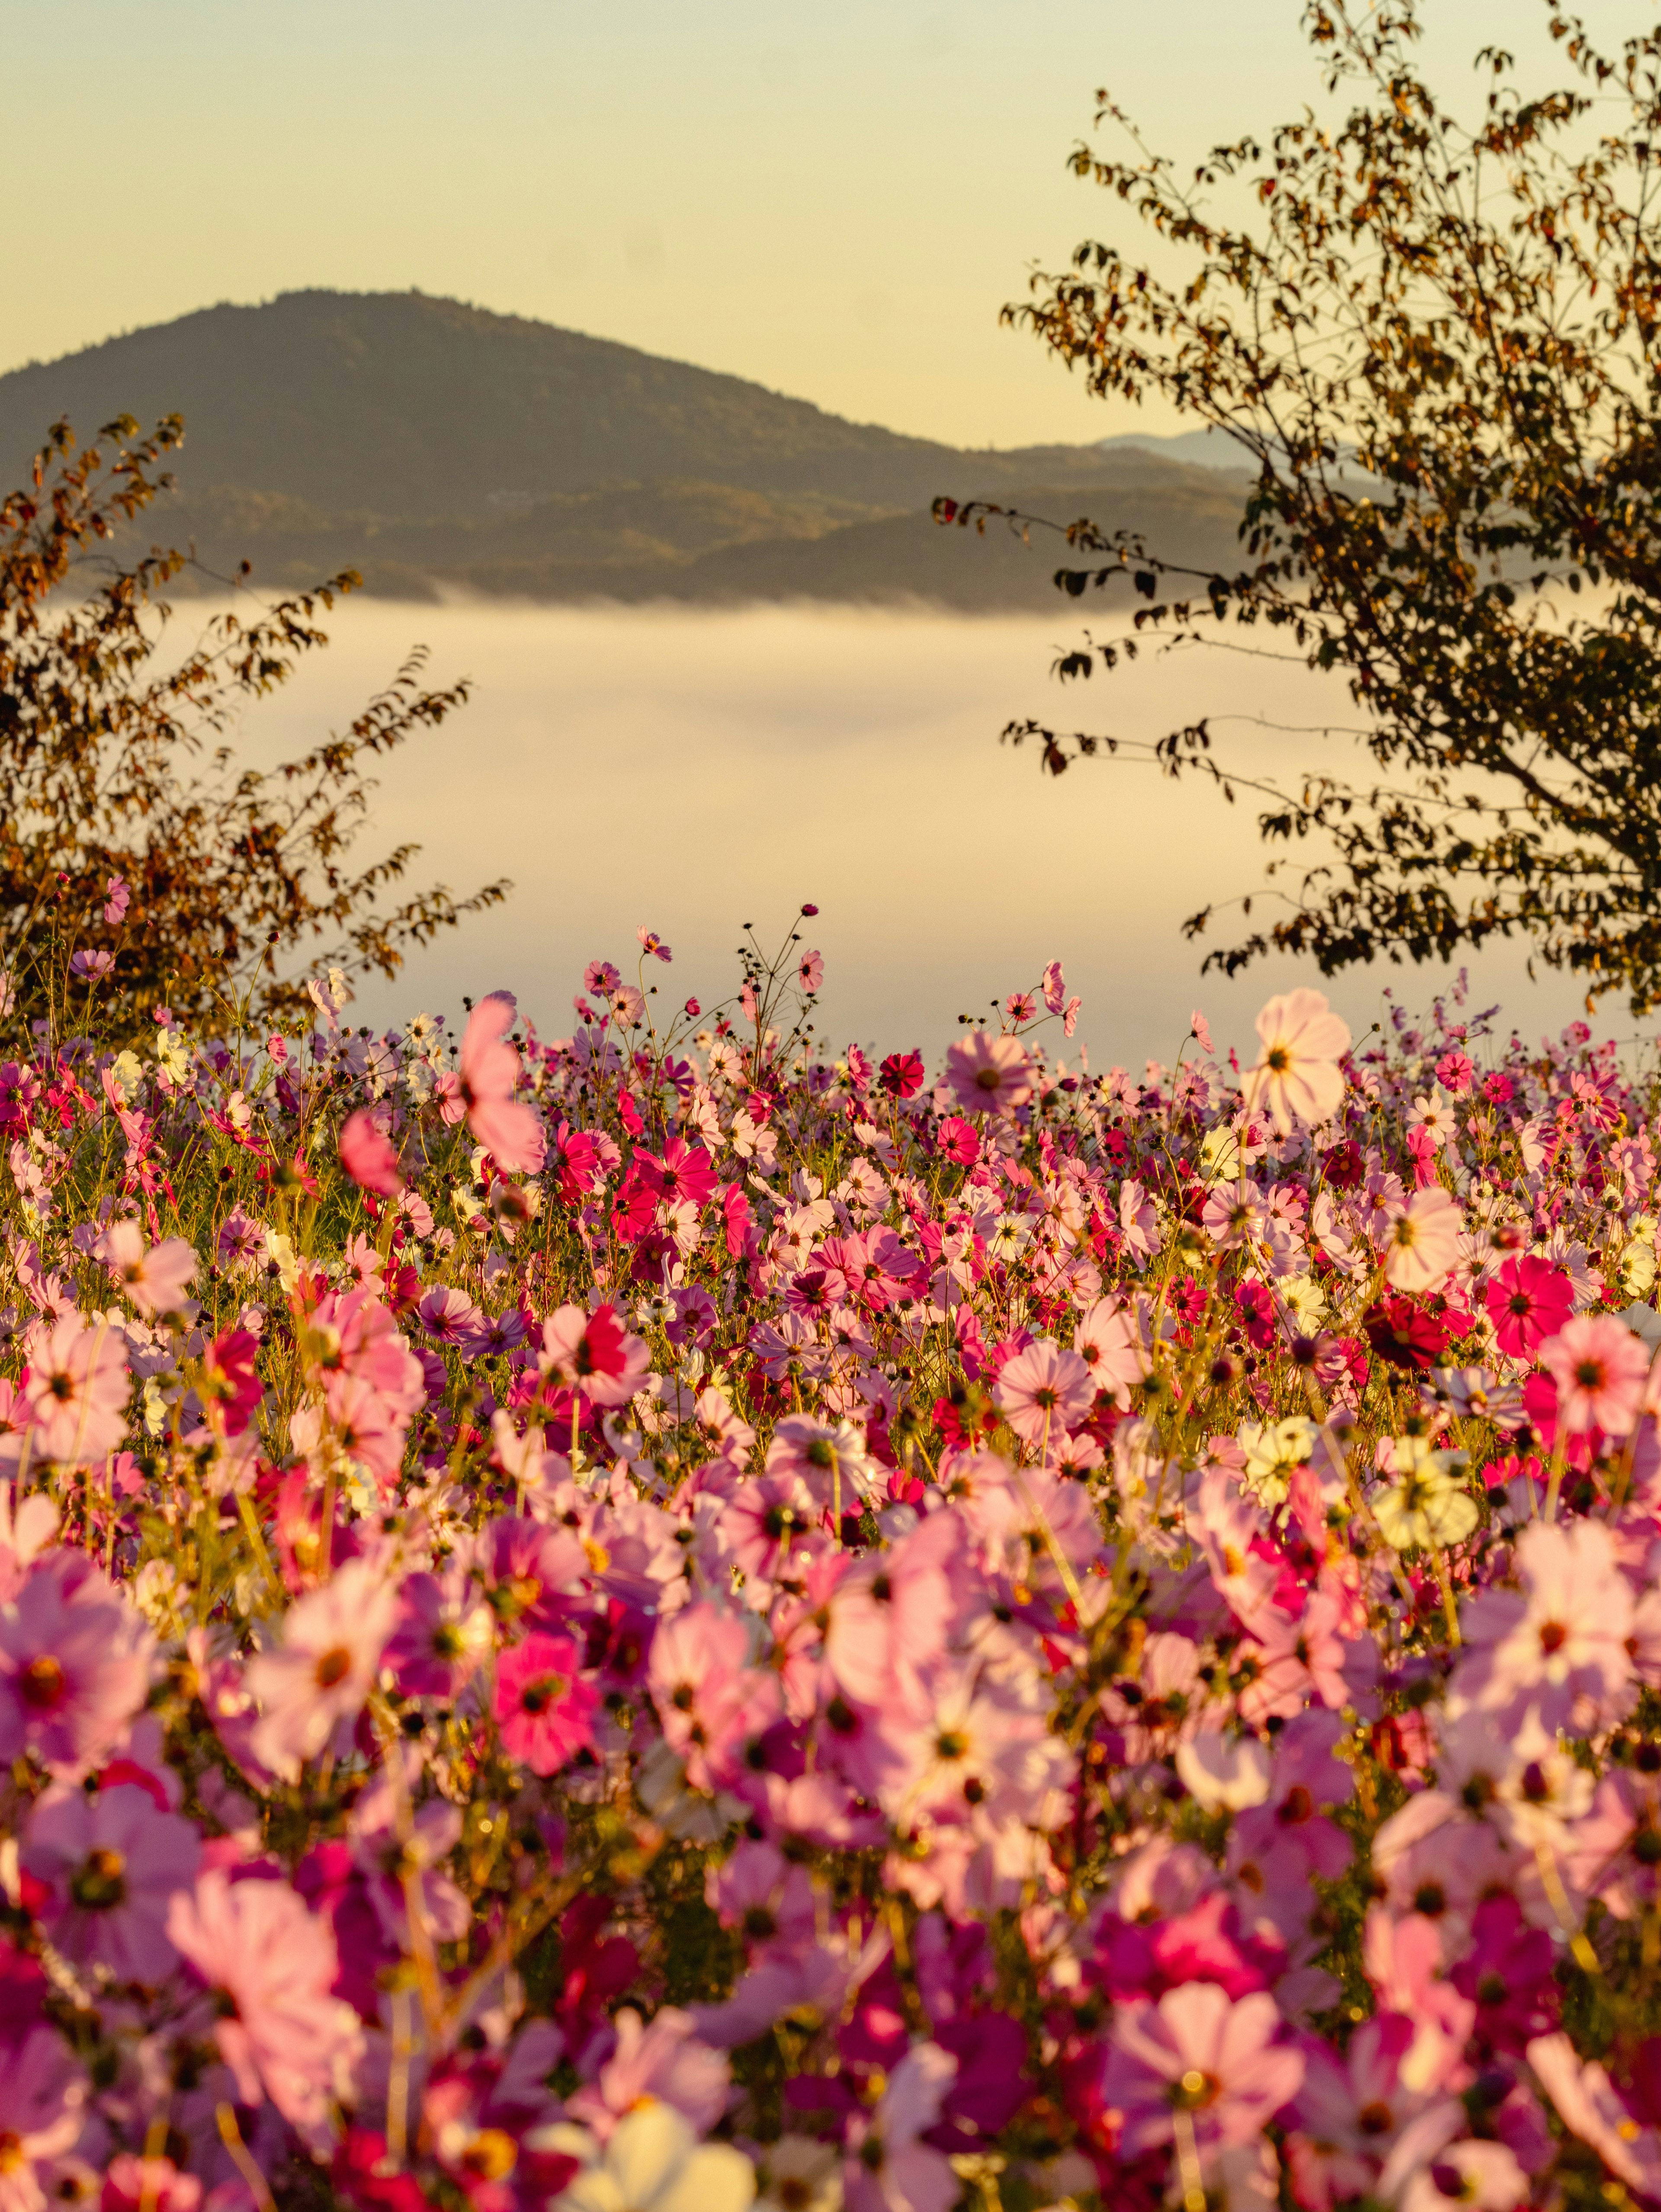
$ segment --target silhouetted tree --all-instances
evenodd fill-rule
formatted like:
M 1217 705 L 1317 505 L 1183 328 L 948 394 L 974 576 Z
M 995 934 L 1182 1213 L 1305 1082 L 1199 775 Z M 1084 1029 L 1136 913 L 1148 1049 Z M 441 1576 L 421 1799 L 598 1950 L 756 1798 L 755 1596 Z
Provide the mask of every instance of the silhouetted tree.
M 1033 301 L 1009 310 L 1104 396 L 1159 399 L 1232 438 L 1253 474 L 1234 574 L 1183 570 L 1135 537 L 1083 520 L 1066 529 L 1074 556 L 1056 579 L 1072 594 L 1120 584 L 1143 599 L 1129 635 L 1086 642 L 1059 664 L 1073 678 L 1116 666 L 1152 634 L 1216 641 L 1234 625 L 1275 634 L 1259 643 L 1346 678 L 1379 780 L 1364 787 L 1325 773 L 1268 796 L 1263 836 L 1315 849 L 1277 862 L 1290 910 L 1208 960 L 1229 970 L 1275 947 L 1313 955 L 1325 972 L 1379 956 L 1420 960 L 1521 933 L 1548 963 L 1584 974 L 1589 998 L 1623 985 L 1639 1011 L 1661 996 L 1661 352 L 1656 207 L 1661 179 L 1661 27 L 1606 55 L 1555 5 L 1544 15 L 1573 75 L 1568 88 L 1524 97 L 1506 52 L 1478 56 L 1487 88 L 1480 120 L 1460 124 L 1414 65 L 1415 0 L 1315 0 L 1305 24 L 1342 120 L 1302 119 L 1212 151 L 1187 186 L 1169 161 L 1151 155 L 1104 94 L 1098 118 L 1129 133 L 1122 158 L 1078 149 L 1073 165 L 1158 234 L 1161 266 L 1135 265 L 1114 244 L 1086 243 L 1066 274 L 1035 277 Z M 1199 721 L 1153 747 L 1165 769 L 1235 783 Z M 1025 721 L 1005 736 L 1037 740 L 1048 770 L 1116 742 Z M 938 502 L 939 520 L 981 525 L 1001 509 Z M 1251 207 L 1232 221 L 1214 211 L 1217 189 Z
M 123 416 L 80 453 L 66 422 L 54 426 L 33 466 L 32 485 L 0 503 L 0 959 L 18 1005 L 36 1012 L 62 1005 L 71 955 L 109 951 L 116 963 L 104 996 L 119 994 L 115 1028 L 143 1029 L 154 1002 L 210 1024 L 242 996 L 258 1016 L 281 1017 L 301 1006 L 303 970 L 327 963 L 392 975 L 408 948 L 505 896 L 500 882 L 459 901 L 439 886 L 384 911 L 380 902 L 419 848 L 406 844 L 361 867 L 350 856 L 372 787 L 365 765 L 464 704 L 469 688 L 423 689 L 419 649 L 346 731 L 267 773 L 239 765 L 224 738 L 246 702 L 284 681 L 302 655 L 328 642 L 316 618 L 361 580 L 352 570 L 246 616 L 233 607 L 211 617 L 196 646 L 174 660 L 160 651 L 171 610 L 158 594 L 191 556 L 158 548 L 128 565 L 103 550 L 172 481 L 156 465 L 183 438 L 177 416 L 144 437 Z M 107 880 L 119 875 L 131 888 L 131 906 L 121 921 L 104 921 Z

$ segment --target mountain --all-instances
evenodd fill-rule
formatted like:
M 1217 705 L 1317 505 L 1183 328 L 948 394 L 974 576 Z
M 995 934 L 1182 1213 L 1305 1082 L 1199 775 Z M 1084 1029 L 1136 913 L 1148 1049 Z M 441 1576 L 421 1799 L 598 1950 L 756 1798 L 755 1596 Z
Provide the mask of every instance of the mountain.
M 19 482 L 48 423 L 67 415 L 84 439 L 115 415 L 184 415 L 187 441 L 173 465 L 178 489 L 136 526 L 135 536 L 195 544 L 206 569 L 224 574 L 246 556 L 259 583 L 287 586 L 350 564 L 380 592 L 420 598 L 447 588 L 544 599 L 925 598 L 970 607 L 1050 604 L 1059 539 L 1027 546 L 998 528 L 982 540 L 935 528 L 927 510 L 936 494 L 1029 505 L 1065 521 L 1087 511 L 1102 524 L 1160 531 L 1203 566 L 1230 560 L 1244 483 L 1131 445 L 967 452 L 849 421 L 751 383 L 544 324 L 413 293 L 351 295 L 317 290 L 287 294 L 261 307 L 218 306 L 0 377 L 0 471 Z

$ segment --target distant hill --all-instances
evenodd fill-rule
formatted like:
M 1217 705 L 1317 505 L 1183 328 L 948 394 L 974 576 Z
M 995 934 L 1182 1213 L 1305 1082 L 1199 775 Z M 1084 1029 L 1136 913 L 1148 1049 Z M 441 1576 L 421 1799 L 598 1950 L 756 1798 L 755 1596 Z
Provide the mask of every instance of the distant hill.
M 254 307 L 222 305 L 0 377 L 0 474 L 19 482 L 49 422 L 67 415 L 84 440 L 115 414 L 185 416 L 187 443 L 173 466 L 179 489 L 135 533 L 195 544 L 206 565 L 225 573 L 246 556 L 259 583 L 289 586 L 350 563 L 380 592 L 423 599 L 447 587 L 542 599 L 928 598 L 971 608 L 1052 604 L 1056 547 L 937 530 L 927 515 L 934 495 L 989 497 L 1158 532 L 1187 558 L 1211 565 L 1231 560 L 1244 480 L 1166 458 L 1139 443 L 969 452 L 850 422 L 756 385 L 580 334 L 417 294 L 356 295 L 307 290 Z

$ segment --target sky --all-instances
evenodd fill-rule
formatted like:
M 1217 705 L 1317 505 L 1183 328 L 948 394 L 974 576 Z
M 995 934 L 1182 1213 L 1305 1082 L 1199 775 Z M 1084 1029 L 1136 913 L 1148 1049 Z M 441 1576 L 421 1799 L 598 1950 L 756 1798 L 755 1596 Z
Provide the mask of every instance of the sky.
M 0 63 L 11 174 L 31 181 L 60 249 L 9 254 L 0 272 L 0 369 L 226 300 L 252 302 L 301 286 L 424 290 L 541 319 L 757 380 L 851 417 L 965 445 L 1013 445 L 1182 426 L 1096 403 L 1031 337 L 998 327 L 999 307 L 1023 295 L 1033 266 L 1061 267 L 1078 240 L 1126 218 L 1065 168 L 1104 84 L 1158 144 L 1189 161 L 1215 140 L 1291 116 L 1318 87 L 1299 30 L 1302 0 L 0 0 Z M 1539 52 L 1540 0 L 1424 0 L 1428 64 L 1439 83 L 1463 84 L 1475 49 L 1493 39 Z M 1583 0 L 1588 27 L 1609 37 L 1643 28 L 1652 12 L 1628 0 Z

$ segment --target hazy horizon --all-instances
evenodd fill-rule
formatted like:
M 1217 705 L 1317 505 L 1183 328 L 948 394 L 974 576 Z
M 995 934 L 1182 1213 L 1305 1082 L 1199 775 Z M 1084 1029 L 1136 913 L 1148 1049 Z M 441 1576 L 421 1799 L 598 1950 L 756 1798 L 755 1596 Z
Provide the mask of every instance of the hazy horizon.
M 1229 807 L 1214 791 L 1128 763 L 1084 763 L 1057 781 L 997 740 L 1011 716 L 1045 713 L 1067 726 L 1150 736 L 1206 713 L 1308 722 L 1320 701 L 1309 672 L 1217 656 L 1154 663 L 1061 693 L 1046 675 L 1056 647 L 1077 636 L 1076 620 L 837 608 L 520 607 L 453 601 L 441 606 L 349 601 L 326 620 L 334 642 L 283 691 L 251 710 L 239 746 L 263 763 L 345 724 L 419 639 L 430 647 L 429 681 L 473 676 L 477 694 L 463 714 L 385 763 L 363 857 L 408 838 L 423 844 L 408 880 L 467 890 L 501 873 L 516 878 L 516 896 L 417 955 L 398 980 L 365 986 L 352 1017 L 385 1026 L 506 987 L 547 1035 L 567 1034 L 586 962 L 606 957 L 631 974 L 640 925 L 660 931 L 677 957 L 652 974 L 666 1006 L 694 993 L 706 1007 L 734 988 L 739 925 L 751 921 L 770 948 L 805 900 L 819 907 L 810 936 L 826 959 L 820 1030 L 833 1054 L 849 1042 L 944 1050 L 962 1014 L 1037 981 L 1044 961 L 1059 957 L 1084 1008 L 1068 1060 L 1086 1043 L 1096 1067 L 1173 1057 L 1195 1006 L 1208 1013 L 1220 1048 L 1248 1043 L 1256 1010 L 1270 994 L 1304 981 L 1325 989 L 1359 1034 L 1384 1012 L 1384 986 L 1415 1010 L 1451 985 L 1457 967 L 1355 969 L 1323 984 L 1311 962 L 1260 962 L 1231 981 L 1198 974 L 1204 948 L 1182 940 L 1180 920 L 1210 898 L 1262 887 L 1252 795 Z M 1566 976 L 1527 982 L 1525 948 L 1513 945 L 1471 960 L 1471 1008 L 1494 1000 L 1530 1040 L 1580 1015 L 1580 993 Z M 1218 726 L 1218 745 L 1242 770 L 1297 767 L 1321 745 L 1240 723 Z M 1625 1007 L 1603 1002 L 1598 1034 L 1631 1035 Z

